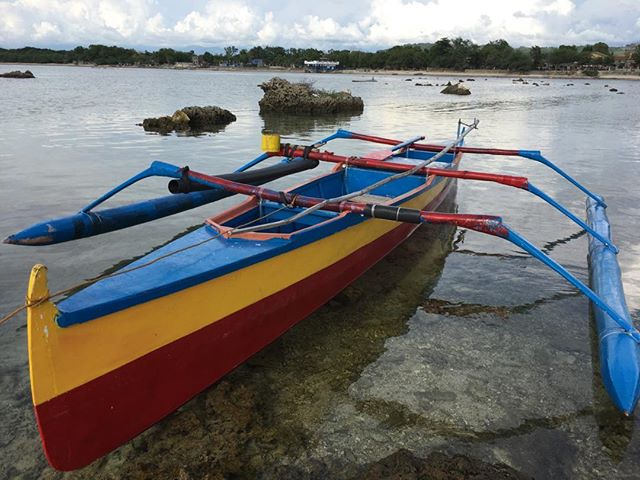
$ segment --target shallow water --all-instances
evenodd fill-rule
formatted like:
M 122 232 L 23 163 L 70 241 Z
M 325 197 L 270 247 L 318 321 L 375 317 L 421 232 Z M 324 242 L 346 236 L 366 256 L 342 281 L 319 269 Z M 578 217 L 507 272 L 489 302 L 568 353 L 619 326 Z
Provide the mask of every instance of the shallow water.
M 623 419 L 608 403 L 596 371 L 588 302 L 560 279 L 507 243 L 475 233 L 445 228 L 421 228 L 416 235 L 323 308 L 164 421 L 85 470 L 64 476 L 46 467 L 30 405 L 24 315 L 0 327 L 0 478 L 169 478 L 234 477 L 349 478 L 360 474 L 364 466 L 404 448 L 423 458 L 434 450 L 505 463 L 536 478 L 635 478 L 640 464 L 637 418 Z M 229 172 L 257 154 L 262 127 L 281 131 L 287 141 L 302 143 L 324 137 L 339 127 L 405 139 L 421 133 L 434 142 L 451 140 L 458 120 L 481 119 L 479 130 L 468 137 L 467 145 L 539 149 L 607 199 L 630 309 L 636 320 L 640 313 L 640 249 L 636 242 L 638 234 L 640 143 L 640 82 L 551 80 L 551 86 L 513 85 L 510 79 L 475 79 L 470 97 L 440 96 L 438 87 L 415 87 L 414 82 L 444 83 L 459 78 L 379 77 L 377 83 L 352 83 L 353 75 L 282 75 L 290 79 L 312 78 L 320 88 L 348 89 L 365 99 L 364 114 L 318 119 L 259 117 L 257 103 L 262 93 L 256 86 L 270 74 L 33 66 L 35 81 L 2 79 L 0 89 L 0 235 L 4 237 L 36 221 L 72 212 L 156 159 L 215 173 Z M 30 248 L 0 244 L 0 312 L 6 313 L 22 301 L 30 267 L 39 261 L 49 266 L 52 290 L 68 287 L 149 250 L 235 201 L 231 199 L 120 232 L 55 246 Z M 508 223 L 586 280 L 586 239 L 575 226 L 523 191 L 467 181 L 449 201 L 460 212 L 502 214 Z M 233 111 L 239 119 L 218 133 L 196 136 L 146 134 L 137 124 L 145 117 L 169 114 L 183 106 L 215 104 Z M 580 193 L 537 164 L 523 160 L 465 156 L 462 167 L 524 175 L 579 214 L 585 209 Z M 165 193 L 164 182 L 147 182 L 116 199 L 114 205 Z M 339 141 L 329 147 L 336 151 L 366 152 L 370 146 Z M 316 171 L 298 175 L 295 182 L 316 175 Z M 292 183 L 290 179 L 275 182 L 276 187 Z M 605 83 L 625 93 L 611 93 Z

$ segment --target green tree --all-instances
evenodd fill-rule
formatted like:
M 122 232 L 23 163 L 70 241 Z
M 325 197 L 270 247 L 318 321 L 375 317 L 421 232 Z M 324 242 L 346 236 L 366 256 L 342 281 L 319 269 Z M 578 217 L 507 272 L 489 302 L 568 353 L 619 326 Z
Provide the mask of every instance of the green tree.
M 638 45 L 636 45 L 634 52 L 632 55 L 632 58 L 636 64 L 637 67 L 640 67 L 640 44 Z
M 568 64 L 579 61 L 579 54 L 576 46 L 561 45 L 556 49 L 552 49 L 549 58 L 550 64 L 557 66 L 563 64 Z
M 215 60 L 215 58 L 211 53 L 207 51 L 202 56 L 202 62 L 207 65 L 209 66 L 214 64 Z
M 449 53 L 449 62 L 450 67 L 459 70 L 465 70 L 476 63 L 477 57 L 476 52 L 477 54 L 478 47 L 469 40 L 465 40 L 457 36 L 451 43 L 452 48 Z
M 532 46 L 530 49 L 530 56 L 532 64 L 532 68 L 534 69 L 538 69 L 542 66 L 543 60 L 542 49 L 538 46 Z
M 511 54 L 508 59 L 507 66 L 510 71 L 527 72 L 531 70 L 533 63 L 531 57 L 524 52 L 519 50 L 514 50 Z
M 488 43 L 481 48 L 480 51 L 484 66 L 487 68 L 498 69 L 509 69 L 509 61 L 514 51 L 507 41 L 500 39 Z
M 453 46 L 450 40 L 446 37 L 444 37 L 435 42 L 429 51 L 430 60 L 430 64 L 436 67 L 440 67 L 449 68 L 451 61 L 450 55 L 453 49 Z
M 595 43 L 592 48 L 594 52 L 598 52 L 606 55 L 610 55 L 610 51 L 609 47 L 606 43 L 602 42 Z
M 224 48 L 225 57 L 226 57 L 228 63 L 232 63 L 234 56 L 238 53 L 239 49 L 234 46 L 228 46 Z

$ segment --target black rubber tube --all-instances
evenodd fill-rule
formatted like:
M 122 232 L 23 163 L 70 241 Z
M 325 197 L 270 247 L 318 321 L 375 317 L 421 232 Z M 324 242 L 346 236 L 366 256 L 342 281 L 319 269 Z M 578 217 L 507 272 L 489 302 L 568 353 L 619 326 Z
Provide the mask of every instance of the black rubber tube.
M 253 185 L 260 185 L 282 177 L 317 167 L 319 162 L 315 160 L 301 158 L 297 158 L 289 162 L 284 162 L 264 168 L 226 174 L 216 175 L 219 177 L 241 183 Z M 188 193 L 196 191 L 209 190 L 212 188 L 201 184 L 190 182 L 187 176 L 177 180 L 171 180 L 168 185 L 169 191 L 174 194 L 183 193 Z

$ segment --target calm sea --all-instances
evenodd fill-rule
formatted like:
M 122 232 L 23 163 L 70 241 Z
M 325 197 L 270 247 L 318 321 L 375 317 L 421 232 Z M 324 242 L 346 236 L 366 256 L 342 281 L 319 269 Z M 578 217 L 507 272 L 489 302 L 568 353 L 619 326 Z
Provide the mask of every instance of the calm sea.
M 593 336 L 588 303 L 563 281 L 507 242 L 449 228 L 425 228 L 326 306 L 166 420 L 71 478 L 220 478 L 284 477 L 289 478 L 352 478 L 366 465 L 404 448 L 423 458 L 434 451 L 465 455 L 493 463 L 502 462 L 536 478 L 636 478 L 640 460 L 639 420 L 621 418 L 608 403 L 594 368 Z M 640 82 L 605 80 L 548 80 L 549 86 L 513 84 L 511 79 L 475 77 L 469 97 L 443 96 L 437 87 L 414 86 L 417 82 L 442 84 L 461 77 L 379 76 L 376 83 L 352 83 L 361 76 L 281 74 L 289 80 L 311 80 L 320 88 L 351 91 L 365 100 L 363 115 L 322 118 L 261 117 L 258 112 L 259 84 L 272 74 L 32 66 L 36 80 L 0 80 L 0 236 L 5 237 L 33 223 L 75 211 L 156 159 L 212 173 L 227 173 L 258 154 L 262 128 L 279 131 L 287 141 L 303 143 L 319 139 L 340 128 L 404 139 L 423 133 L 429 140 L 446 142 L 455 136 L 457 120 L 480 119 L 479 130 L 467 137 L 467 145 L 539 150 L 607 199 L 630 309 L 638 320 L 640 300 L 640 187 Z M 30 267 L 39 262 L 49 266 L 52 290 L 68 287 L 156 247 L 237 200 L 231 199 L 123 231 L 60 245 L 29 248 L 0 244 L 0 313 L 7 313 L 23 301 Z M 0 328 L 0 478 L 60 478 L 45 462 L 30 404 L 25 319 L 23 314 Z M 526 192 L 483 183 L 461 182 L 450 206 L 460 212 L 499 214 L 512 226 L 587 281 L 586 239 L 577 227 Z M 233 111 L 238 120 L 219 132 L 196 136 L 146 134 L 136 123 L 192 105 L 217 105 Z M 524 175 L 581 216 L 584 211 L 583 195 L 540 165 L 520 159 L 465 156 L 462 168 Z M 148 181 L 115 198 L 110 206 L 166 194 L 165 181 Z M 334 151 L 362 153 L 373 147 L 341 141 L 330 146 Z M 281 187 L 316 174 L 318 170 L 274 183 Z

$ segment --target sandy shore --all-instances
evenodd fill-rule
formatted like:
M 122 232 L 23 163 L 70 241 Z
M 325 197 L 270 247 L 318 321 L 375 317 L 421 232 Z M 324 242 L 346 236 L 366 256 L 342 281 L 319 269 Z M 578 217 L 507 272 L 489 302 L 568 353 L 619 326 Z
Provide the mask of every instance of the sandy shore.
M 520 78 L 580 79 L 631 80 L 640 80 L 640 70 L 624 71 L 600 72 L 599 77 L 591 77 L 577 72 L 555 71 L 531 71 L 527 73 L 519 73 L 502 70 L 475 70 L 469 69 L 464 71 L 450 70 L 383 70 L 361 69 L 345 69 L 337 71 L 323 73 L 327 75 L 339 75 L 343 74 L 362 75 L 369 77 L 374 76 L 427 76 L 442 77 L 450 76 L 464 78 L 489 77 L 498 78 Z M 187 70 L 221 71 L 228 72 L 269 72 L 275 74 L 279 72 L 288 73 L 305 73 L 305 69 L 299 68 L 275 67 L 187 67 L 161 66 L 113 66 L 109 65 L 40 63 L 36 64 L 30 63 L 12 63 L 0 62 L 0 65 L 45 66 L 52 66 L 110 68 L 141 68 Z
M 445 76 L 454 76 L 462 78 L 492 77 L 497 78 L 521 78 L 576 79 L 604 79 L 633 80 L 640 80 L 640 70 L 631 72 L 601 72 L 598 77 L 592 77 L 584 75 L 580 73 L 559 71 L 533 71 L 526 73 L 517 73 L 500 70 L 467 70 L 463 71 L 447 70 L 421 70 L 417 71 L 395 70 L 343 70 L 335 73 L 354 74 L 359 74 L 367 76 L 385 75 L 428 76 L 440 77 Z

